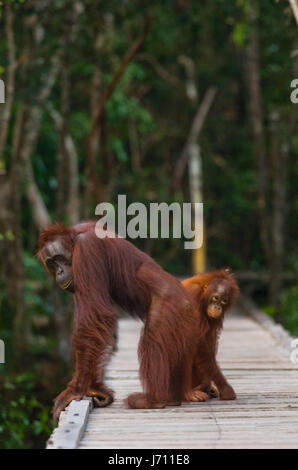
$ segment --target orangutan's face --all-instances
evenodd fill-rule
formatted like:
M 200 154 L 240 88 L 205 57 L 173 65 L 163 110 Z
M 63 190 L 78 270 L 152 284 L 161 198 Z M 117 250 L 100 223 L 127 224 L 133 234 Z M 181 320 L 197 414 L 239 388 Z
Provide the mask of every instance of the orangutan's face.
M 229 289 L 228 284 L 223 279 L 221 282 L 217 282 L 213 289 L 211 284 L 208 286 L 208 290 L 210 290 L 210 296 L 207 309 L 207 315 L 211 318 L 217 319 L 221 317 L 225 312 L 228 306 L 229 293 Z
M 48 243 L 43 247 L 41 251 L 41 255 L 42 261 L 47 271 L 54 277 L 57 284 L 63 289 L 73 293 L 74 291 L 74 286 L 72 266 L 72 253 L 67 250 L 62 243 L 61 239 L 57 238 L 57 239 L 53 241 Z

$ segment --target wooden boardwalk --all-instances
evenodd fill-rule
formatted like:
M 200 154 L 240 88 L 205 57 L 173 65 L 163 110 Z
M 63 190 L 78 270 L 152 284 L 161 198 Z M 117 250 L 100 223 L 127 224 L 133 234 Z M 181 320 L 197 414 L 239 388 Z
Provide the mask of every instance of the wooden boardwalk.
M 112 449 L 131 448 L 185 448 L 298 448 L 298 365 L 291 362 L 290 353 L 266 327 L 239 310 L 235 310 L 227 316 L 219 348 L 219 361 L 225 374 L 237 393 L 237 400 L 227 402 L 214 399 L 204 403 L 184 404 L 180 407 L 170 407 L 160 410 L 129 410 L 124 407 L 123 400 L 129 393 L 140 390 L 136 349 L 141 325 L 136 321 L 127 318 L 120 322 L 119 349 L 108 368 L 107 382 L 116 391 L 116 402 L 109 407 L 102 409 L 93 409 L 89 416 L 86 429 L 79 443 L 79 448 L 108 448 Z

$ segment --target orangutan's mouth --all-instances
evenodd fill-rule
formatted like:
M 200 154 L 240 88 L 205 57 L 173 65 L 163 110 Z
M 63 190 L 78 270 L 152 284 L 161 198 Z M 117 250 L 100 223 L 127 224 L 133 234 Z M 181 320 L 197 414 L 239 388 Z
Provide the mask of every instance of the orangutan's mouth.
M 62 286 L 62 289 L 66 290 L 72 283 L 72 278 L 68 283 Z

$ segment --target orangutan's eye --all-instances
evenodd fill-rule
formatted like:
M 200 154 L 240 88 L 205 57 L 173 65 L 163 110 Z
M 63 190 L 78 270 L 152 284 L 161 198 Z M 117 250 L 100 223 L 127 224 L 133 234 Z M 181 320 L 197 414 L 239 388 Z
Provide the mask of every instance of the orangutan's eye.
M 219 300 L 219 295 L 216 294 L 215 296 L 214 294 L 212 300 L 216 302 L 220 301 Z
M 227 304 L 227 299 L 222 299 L 221 302 L 224 306 L 225 305 Z
M 67 259 L 62 255 L 57 255 L 53 257 L 53 261 L 56 263 L 68 265 L 71 265 L 71 261 Z
M 55 272 L 56 268 L 56 265 L 54 260 L 51 259 L 46 262 L 47 268 L 48 268 L 50 272 Z

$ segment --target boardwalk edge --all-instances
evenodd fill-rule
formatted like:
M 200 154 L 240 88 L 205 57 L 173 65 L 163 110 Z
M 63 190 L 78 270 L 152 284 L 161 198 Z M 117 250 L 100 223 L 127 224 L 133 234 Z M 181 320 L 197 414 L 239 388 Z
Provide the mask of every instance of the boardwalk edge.
M 76 449 L 80 442 L 81 438 L 85 431 L 89 415 L 93 407 L 92 402 L 92 398 L 89 397 L 85 397 L 81 400 L 73 400 L 68 406 L 65 411 L 61 413 L 58 425 L 53 431 L 47 442 L 46 449 Z
M 272 335 L 277 342 L 287 350 L 291 352 L 292 348 L 291 344 L 295 337 L 291 336 L 289 332 L 285 330 L 281 324 L 277 323 L 260 309 L 256 305 L 250 297 L 241 296 L 239 303 L 240 307 L 244 310 L 245 313 L 249 315 L 258 323 Z

